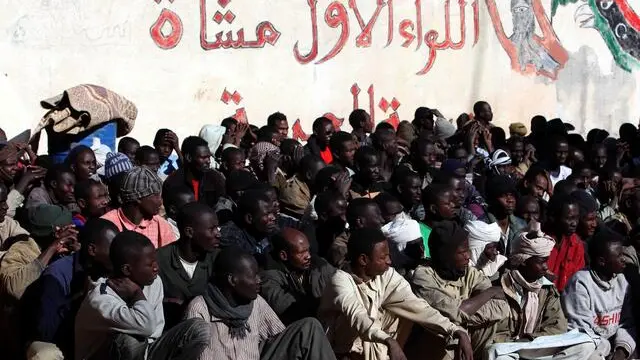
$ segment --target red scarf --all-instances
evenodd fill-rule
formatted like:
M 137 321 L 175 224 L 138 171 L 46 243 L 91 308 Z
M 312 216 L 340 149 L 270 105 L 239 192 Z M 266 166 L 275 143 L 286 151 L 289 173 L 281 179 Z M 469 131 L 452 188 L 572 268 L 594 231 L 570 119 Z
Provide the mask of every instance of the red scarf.
M 578 235 L 575 233 L 569 236 L 563 236 L 559 246 L 557 244 L 553 249 L 548 260 L 548 269 L 556 275 L 554 283 L 559 291 L 563 291 L 570 278 L 577 272 L 585 267 L 585 261 L 584 257 L 585 253 L 584 246 Z

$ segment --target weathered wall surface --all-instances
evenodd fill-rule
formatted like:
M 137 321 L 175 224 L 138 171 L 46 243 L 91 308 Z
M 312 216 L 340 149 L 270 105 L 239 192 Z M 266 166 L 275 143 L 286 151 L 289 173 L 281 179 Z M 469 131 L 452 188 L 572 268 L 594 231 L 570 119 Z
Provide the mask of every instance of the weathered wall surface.
M 640 0 L 222 0 L 3 0 L 0 15 L 0 100 L 3 110 L 0 126 L 10 135 L 35 124 L 44 113 L 38 102 L 78 83 L 100 84 L 124 95 L 138 104 L 139 116 L 133 135 L 148 143 L 159 126 L 172 127 L 182 137 L 197 132 L 204 123 L 217 123 L 223 118 L 234 114 L 260 126 L 271 112 L 280 111 L 289 116 L 290 124 L 299 119 L 295 136 L 310 132 L 312 119 L 329 112 L 340 122 L 357 106 L 373 112 L 375 121 L 411 120 L 416 106 L 438 107 L 449 118 L 471 110 L 473 102 L 481 98 L 493 104 L 496 123 L 505 126 L 514 121 L 528 122 L 533 115 L 560 116 L 581 131 L 597 126 L 615 131 L 621 122 L 636 122 L 639 116 L 637 74 L 633 72 L 640 53 Z

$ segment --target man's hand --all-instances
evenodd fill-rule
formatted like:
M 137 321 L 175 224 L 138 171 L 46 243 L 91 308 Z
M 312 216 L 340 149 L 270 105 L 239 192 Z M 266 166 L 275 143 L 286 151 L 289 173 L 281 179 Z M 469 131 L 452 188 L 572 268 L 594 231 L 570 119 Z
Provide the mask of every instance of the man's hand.
M 470 338 L 466 332 L 459 330 L 454 333 L 454 338 L 458 338 L 458 348 L 456 349 L 454 358 L 457 360 L 473 360 L 473 351 Z
M 179 139 L 177 135 L 172 131 L 170 131 L 165 134 L 164 140 L 170 144 L 174 150 L 179 151 Z
M 407 360 L 402 348 L 396 340 L 390 337 L 391 338 L 386 339 L 385 342 L 388 348 L 388 352 L 390 359 L 391 360 Z
M 249 124 L 240 122 L 238 122 L 235 133 L 232 135 L 234 139 L 233 143 L 237 146 L 239 146 L 242 139 L 245 135 L 250 129 Z
M 107 279 L 107 285 L 113 289 L 121 298 L 128 302 L 132 302 L 135 300 L 140 300 L 144 299 L 144 294 L 143 296 L 142 290 L 138 285 L 128 278 L 119 278 L 115 279 Z
M 347 198 L 348 198 L 348 194 L 351 187 L 352 181 L 351 177 L 349 176 L 347 171 L 346 171 L 339 173 L 335 178 L 335 185 L 337 190 Z
M 30 166 L 26 168 L 20 180 L 16 185 L 15 190 L 23 194 L 31 187 L 37 182 L 41 180 L 46 176 L 47 170 L 44 168 L 36 166 Z
M 57 228 L 54 235 L 54 243 L 56 246 L 56 253 L 61 253 L 77 251 L 80 249 L 80 245 L 77 239 L 78 231 L 74 225 L 68 225 L 61 228 Z

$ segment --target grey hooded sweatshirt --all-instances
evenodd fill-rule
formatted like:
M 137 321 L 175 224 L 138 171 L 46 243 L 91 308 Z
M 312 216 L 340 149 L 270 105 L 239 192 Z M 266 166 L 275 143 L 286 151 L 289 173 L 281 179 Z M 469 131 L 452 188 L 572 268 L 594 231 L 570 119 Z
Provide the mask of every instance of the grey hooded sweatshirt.
M 623 274 L 618 274 L 609 281 L 605 281 L 599 278 L 595 272 L 590 270 L 581 270 L 574 275 L 565 288 L 562 299 L 563 307 L 568 323 L 568 329 L 578 329 L 588 334 L 596 341 L 600 338 L 610 341 L 613 349 L 621 347 L 631 355 L 635 349 L 635 330 L 631 304 L 631 295 L 627 281 Z

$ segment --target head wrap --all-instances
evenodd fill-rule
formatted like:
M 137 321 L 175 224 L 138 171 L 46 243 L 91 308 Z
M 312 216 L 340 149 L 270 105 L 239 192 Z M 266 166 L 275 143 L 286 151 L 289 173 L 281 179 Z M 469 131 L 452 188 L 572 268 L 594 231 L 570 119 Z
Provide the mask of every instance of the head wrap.
M 524 137 L 527 133 L 527 129 L 525 125 L 523 123 L 517 122 L 516 123 L 512 123 L 509 127 L 509 131 L 511 135 L 516 135 Z
M 488 162 L 488 166 L 497 173 L 499 174 L 497 167 L 500 166 L 509 165 L 512 163 L 511 159 L 509 155 L 505 150 L 499 149 L 498 148 L 491 156 Z
M 464 228 L 469 234 L 469 244 L 471 255 L 471 261 L 473 265 L 477 264 L 484 251 L 487 244 L 499 242 L 501 238 L 501 231 L 500 226 L 496 223 L 488 224 L 482 221 L 471 221 L 466 224 Z
M 212 155 L 216 154 L 217 151 L 221 144 L 226 131 L 226 128 L 220 125 L 204 125 L 200 131 L 199 136 L 200 137 L 207 141 L 209 149 Z M 212 162 L 212 167 L 218 168 L 216 161 Z M 211 159 L 213 160 L 213 155 Z
M 123 204 L 130 203 L 151 195 L 160 194 L 162 189 L 162 181 L 156 173 L 145 167 L 135 167 L 126 174 L 121 185 L 121 189 L 120 198 Z
M 387 239 L 396 246 L 399 251 L 403 251 L 408 243 L 418 239 L 422 239 L 419 223 L 412 219 L 401 216 L 391 222 L 383 226 L 381 230 Z
M 549 257 L 555 245 L 554 239 L 546 235 L 539 230 L 535 231 L 522 233 L 519 238 L 518 245 L 514 252 L 510 258 L 511 264 L 516 267 L 520 266 L 528 259 L 532 257 Z
M 33 237 L 44 237 L 51 236 L 55 233 L 56 227 L 61 227 L 72 224 L 72 215 L 70 211 L 64 207 L 57 205 L 42 204 L 35 207 L 29 208 L 27 213 L 28 221 L 28 230 Z
M 115 153 L 111 152 L 106 155 L 104 170 L 104 174 L 107 180 L 118 174 L 132 170 L 133 166 L 129 158 L 125 155 L 121 153 Z
M 436 138 L 440 140 L 445 140 L 452 136 L 456 133 L 456 126 L 444 118 L 438 117 L 435 122 L 434 131 Z
M 264 170 L 264 160 L 267 154 L 274 152 L 278 154 L 280 153 L 280 149 L 276 146 L 269 142 L 257 142 L 251 149 L 249 153 L 249 159 L 251 166 L 254 170 Z
M 434 268 L 440 277 L 446 280 L 454 281 L 459 279 L 466 274 L 466 269 L 463 271 L 456 269 L 453 263 L 453 256 L 456 250 L 464 241 L 468 239 L 468 233 L 454 221 L 442 221 L 434 223 L 429 237 L 428 244 L 429 249 Z

